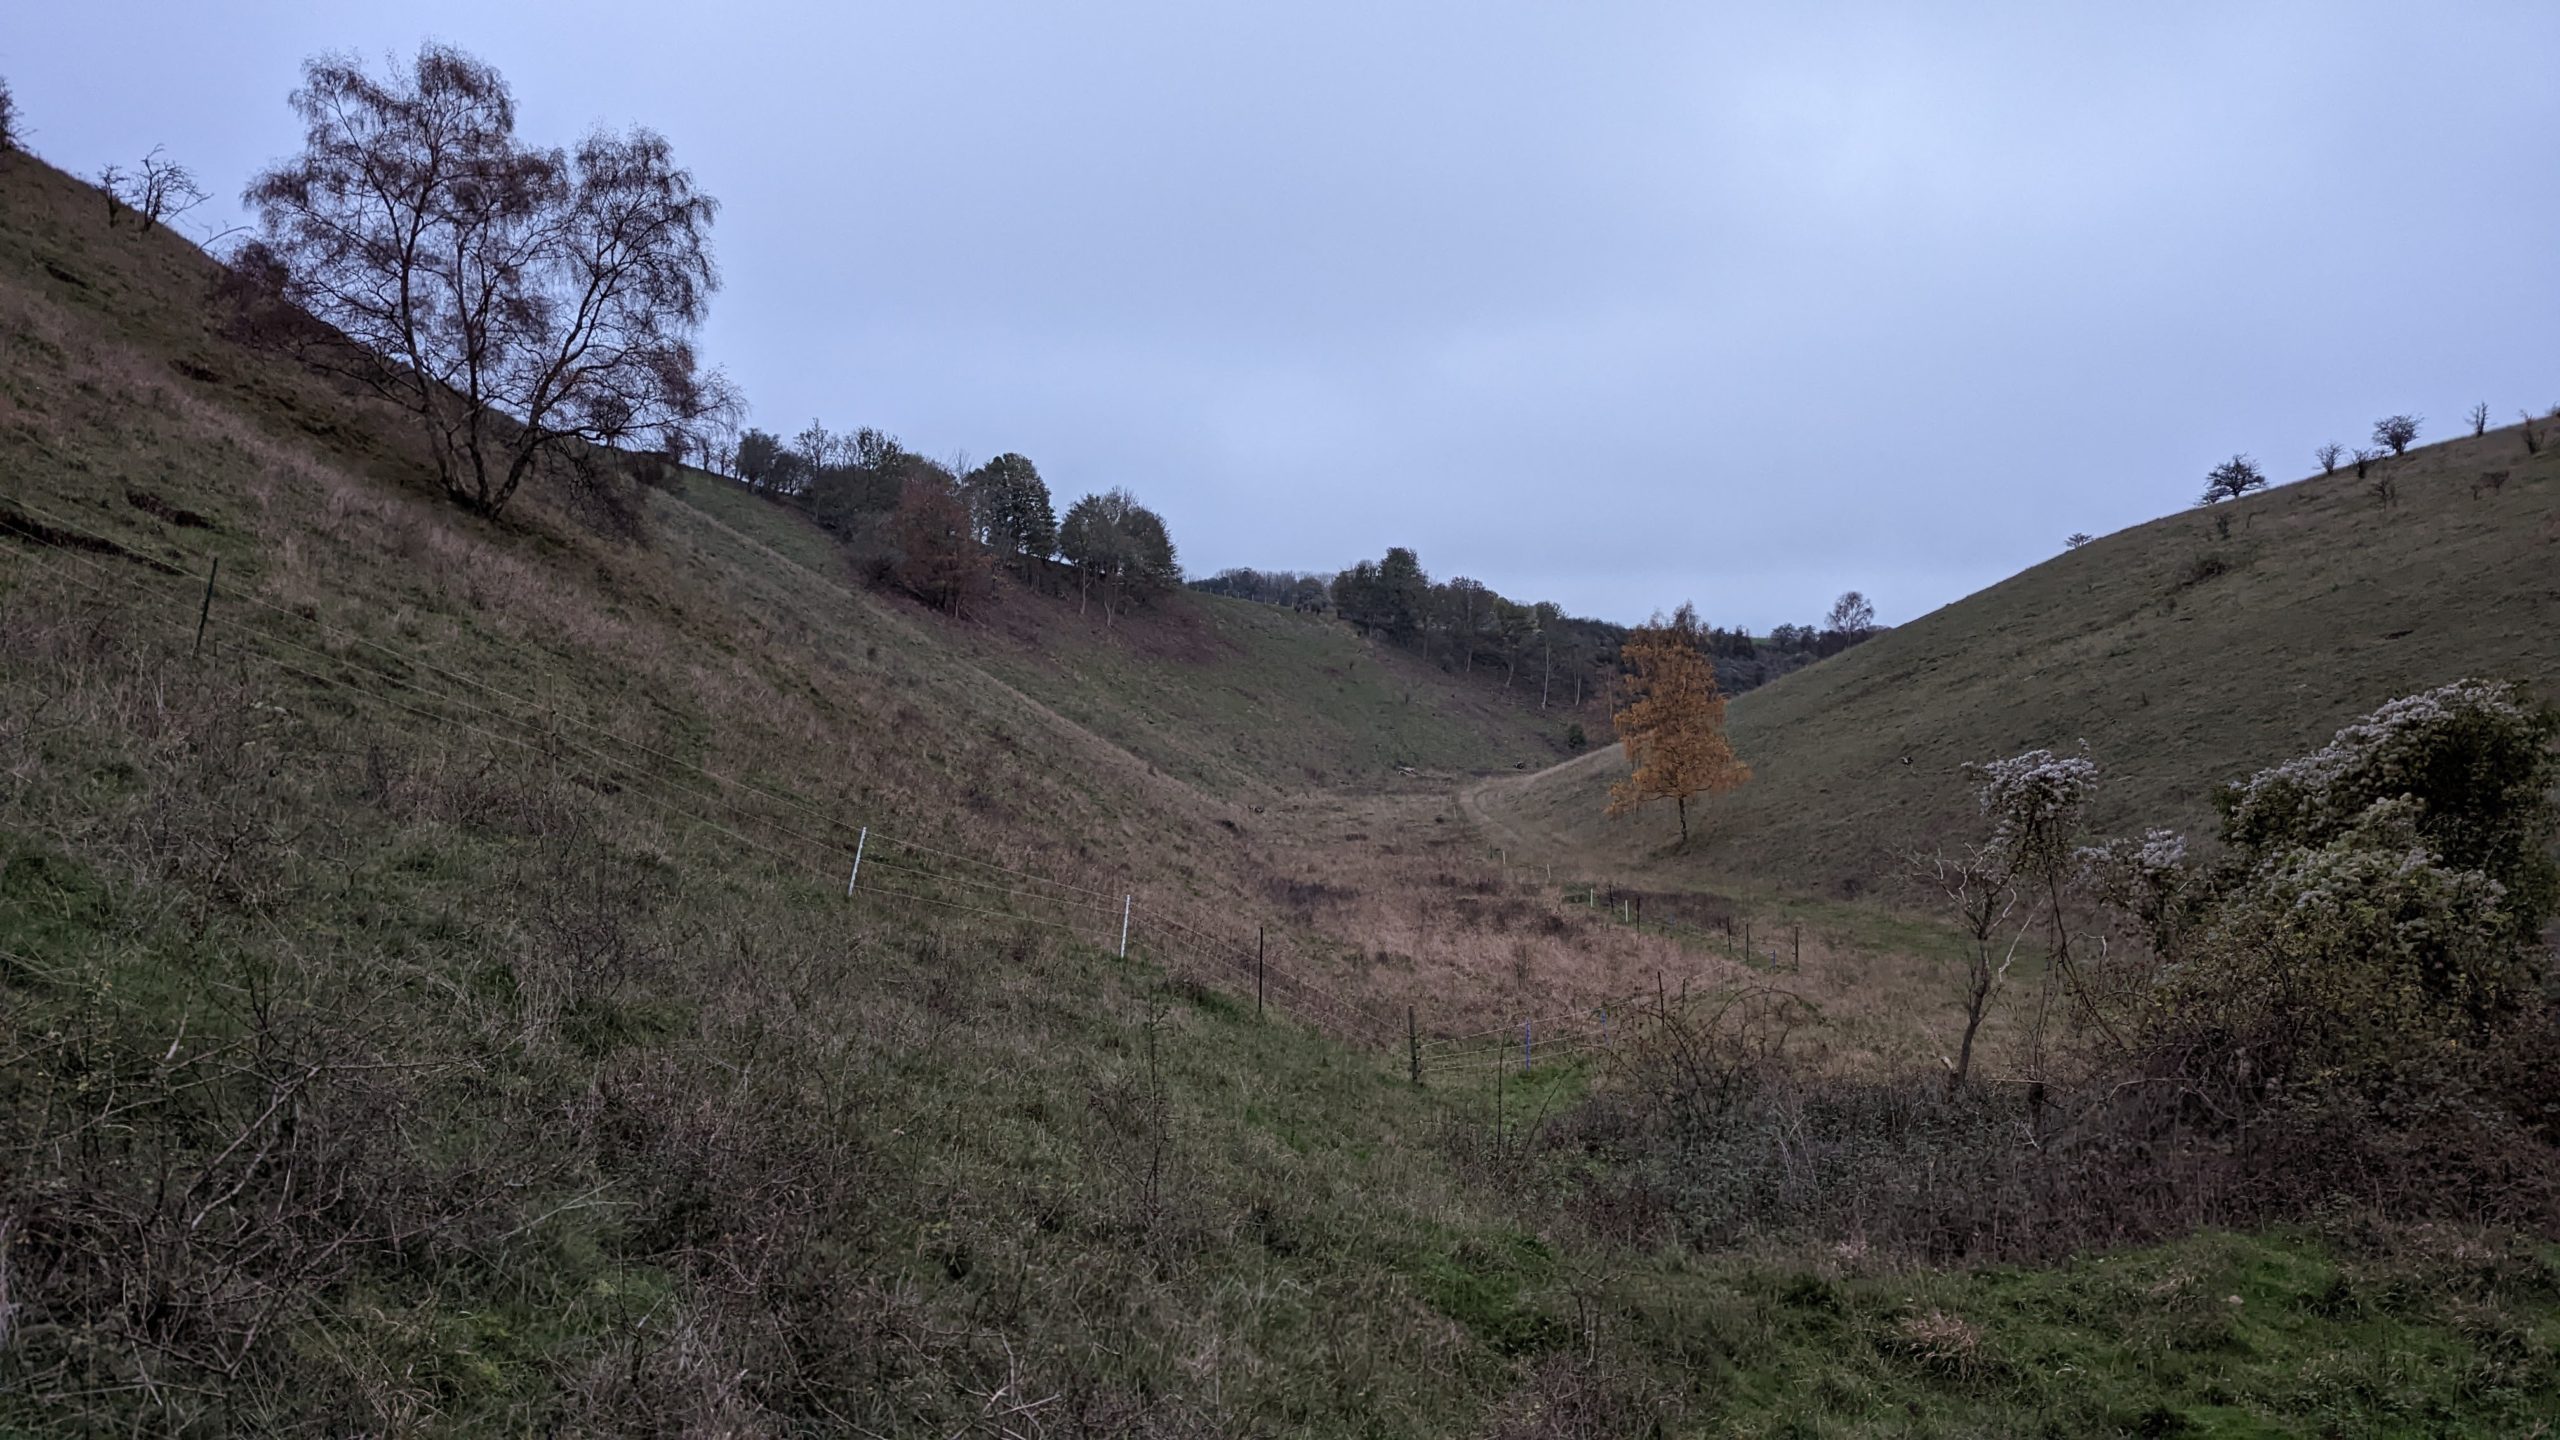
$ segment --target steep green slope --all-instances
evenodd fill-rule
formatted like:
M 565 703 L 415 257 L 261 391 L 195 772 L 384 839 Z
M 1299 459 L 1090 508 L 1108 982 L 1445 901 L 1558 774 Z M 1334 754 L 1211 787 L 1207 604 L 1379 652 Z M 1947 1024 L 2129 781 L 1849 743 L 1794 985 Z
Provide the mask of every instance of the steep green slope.
M 1079 636 L 1064 662 L 845 585 L 832 550 L 788 514 L 715 488 L 649 495 L 647 546 L 596 535 L 544 494 L 491 526 L 427 495 L 396 418 L 217 336 L 200 309 L 205 262 L 172 239 L 107 230 L 85 186 L 15 160 L 0 164 L 0 1311 L 0 1434 L 1441 1435 L 2167 1431 L 2248 1416 L 2303 1434 L 2408 1423 L 2439 1433 L 2513 1434 L 2552 1406 L 2560 1268 L 2545 1249 L 2459 1236 L 2425 1256 L 2379 1255 L 2351 1234 L 2191 1241 L 2050 1273 L 1917 1273 L 1889 1258 L 1700 1255 L 1664 1226 L 1604 1231 L 1565 1206 L 1575 1181 L 1528 1170 L 1518 1128 L 1591 1080 L 1555 1067 L 1498 1091 L 1490 1139 L 1474 1093 L 1417 1092 L 1381 1057 L 1178 978 L 1179 937 L 1142 921 L 1123 961 L 1110 902 L 1056 882 L 1189 894 L 1239 915 L 1265 887 L 1240 804 L 1185 775 L 1256 793 L 1307 763 L 1356 777 L 1391 763 L 1501 764 L 1536 724 L 1363 672 L 1340 634 L 1211 609 L 1218 655 Z M 1373 717 L 1414 689 L 1417 728 L 1382 741 L 1252 733 L 1322 720 L 1330 681 L 1362 687 Z M 865 889 L 843 893 L 853 825 L 871 825 Z M 221 569 L 197 647 L 204 567 Z
M 1572 719 L 1603 723 L 1597 710 L 1578 716 L 1519 702 L 1492 681 L 1455 676 L 1390 646 L 1365 643 L 1349 626 L 1321 617 L 1182 589 L 1105 627 L 1100 609 L 1082 612 L 1071 594 L 1038 593 L 1008 579 L 963 622 L 918 617 L 950 653 L 1162 770 L 1223 796 L 1246 797 L 1314 784 L 1370 786 L 1395 783 L 1402 768 L 1472 771 L 1545 763 L 1564 754 L 1563 734 Z M 840 582 L 844 563 L 824 534 L 798 516 L 714 476 L 692 471 L 676 493 L 738 534 L 754 536 L 815 578 Z
M 1156 921 L 1188 896 L 1241 898 L 1255 877 L 1227 806 L 969 661 L 981 638 L 844 583 L 833 554 L 787 514 L 733 495 L 647 495 L 647 545 L 592 534 L 548 495 L 485 524 L 432 497 L 393 416 L 219 335 L 200 304 L 210 267 L 172 238 L 109 228 L 84 185 L 15 160 L 0 178 L 0 1055 L 0 1270 L 13 1308 L 0 1432 L 196 1427 L 248 1431 L 953 1429 L 993 1402 L 1062 1395 L 1061 1429 L 1345 1430 L 1374 1415 L 1428 1433 L 1500 1392 L 1508 1359 L 1437 1314 L 1420 1274 L 1451 1246 L 1512 1243 L 1427 1147 L 1428 1113 L 1377 1061 L 1203 991 L 1163 986 L 1183 941 Z M 1183 1378 L 1198 1354 L 1267 1355 L 1216 1388 Z M 1127 888 L 1144 901 L 1126 964 L 1111 953 Z M 848 904 L 842 880 L 862 826 L 871 826 L 863 892 Z M 1476 735 L 1464 711 L 1432 741 L 1454 763 Z M 193 637 L 206 568 L 221 564 L 202 651 Z M 1258 671 L 1302 689 L 1288 653 Z
M 2089 750 L 2108 776 L 2092 822 L 2108 831 L 2206 822 L 2213 786 L 2323 742 L 2338 725 L 2385 699 L 2470 674 L 2518 679 L 2560 699 L 2560 443 L 2528 456 L 2517 427 L 2425 447 L 2375 469 L 2397 487 L 2387 505 L 2350 473 L 2304 480 L 2229 505 L 2168 516 L 2095 541 L 1734 701 L 1730 732 L 1757 779 L 1708 808 L 1705 841 L 1664 869 L 1757 876 L 1805 888 L 1856 894 L 1893 874 L 1908 851 L 1968 830 L 1973 816 L 1963 765 L 2039 746 Z M 1614 751 L 1483 791 L 1478 800 L 1490 816 L 1561 850 L 1636 863 L 1659 855 L 1676 835 L 1667 815 L 1612 823 L 1601 814 L 1606 786 L 1624 771 Z M 2497 490 L 2477 484 L 2484 471 L 2508 474 Z

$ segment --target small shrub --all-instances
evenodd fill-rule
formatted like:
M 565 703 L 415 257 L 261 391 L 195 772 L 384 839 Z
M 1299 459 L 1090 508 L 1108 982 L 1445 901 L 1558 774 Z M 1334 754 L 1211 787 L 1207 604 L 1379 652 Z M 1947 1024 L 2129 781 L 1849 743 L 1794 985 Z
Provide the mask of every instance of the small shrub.
M 206 290 L 207 307 L 220 334 L 237 343 L 254 347 L 272 347 L 319 338 L 317 329 L 287 298 L 290 275 L 283 258 L 263 242 L 252 240 L 236 246 L 213 273 Z
M 2269 483 L 2266 475 L 2246 454 L 2234 456 L 2208 472 L 2208 485 L 2198 503 L 2209 505 L 2225 499 L 2236 500 Z
M 1565 734 L 1565 742 L 1569 750 L 1579 754 L 1588 744 L 1587 736 L 1583 726 L 1578 721 L 1569 725 Z
M 1905 1315 L 1891 1325 L 1880 1347 L 1907 1360 L 1926 1372 L 1948 1380 L 1971 1381 L 1981 1376 L 1988 1367 L 1978 1330 L 1963 1318 L 1939 1309 Z
M 2386 448 L 2395 456 L 2404 454 L 2420 433 L 2421 419 L 2405 414 L 2395 414 L 2376 421 L 2373 430 L 2373 439 L 2378 446 Z
M 2489 406 L 2484 402 L 2475 404 L 2465 416 L 2472 425 L 2475 438 L 2484 436 L 2489 416 Z
M 2483 471 L 2474 482 L 2471 489 L 2471 494 L 2475 499 L 2484 493 L 2493 495 L 2501 492 L 2510 475 L 2508 470 Z
M 2334 473 L 2340 461 L 2346 454 L 2345 448 L 2336 442 L 2328 442 L 2321 445 L 2315 452 L 2315 458 L 2322 468 L 2322 473 L 2326 475 Z
M 2228 555 L 2220 550 L 2205 550 L 2191 557 L 2181 577 L 2180 583 L 2184 588 L 2199 585 L 2231 572 L 2234 567 Z
M 1677 1397 L 1659 1388 L 1639 1367 L 1612 1365 L 1607 1358 L 1552 1356 L 1536 1367 L 1522 1383 L 1496 1405 L 1483 1433 L 1491 1440 L 1603 1440 L 1666 1433 L 1664 1421 L 1677 1417 Z

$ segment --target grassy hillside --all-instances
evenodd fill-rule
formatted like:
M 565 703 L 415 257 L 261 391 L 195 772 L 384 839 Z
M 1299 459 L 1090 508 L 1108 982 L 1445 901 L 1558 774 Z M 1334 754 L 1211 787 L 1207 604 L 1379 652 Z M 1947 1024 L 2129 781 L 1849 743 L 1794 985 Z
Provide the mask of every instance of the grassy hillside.
M 1492 769 L 1535 754 L 1547 727 L 1292 617 L 1206 605 L 1109 637 L 1055 607 L 962 628 L 846 584 L 836 553 L 791 515 L 704 482 L 646 496 L 647 543 L 595 534 L 546 492 L 487 524 L 432 496 L 395 416 L 219 337 L 201 305 L 207 262 L 175 239 L 109 228 L 85 185 L 18 159 L 0 163 L 0 1259 L 0 1434 L 1443 1435 L 2515 1432 L 2559 1404 L 2560 1254 L 2528 1239 L 2450 1228 L 2402 1246 L 2351 1221 L 2253 1238 L 2211 1234 L 2041 1271 L 1929 1267 L 1857 1245 L 1709 1247 L 1606 1178 L 1609 1138 L 1549 1123 L 1606 1077 L 1571 1064 L 1412 1089 L 1390 1059 L 1181 977 L 1189 947 L 1158 916 L 1364 943 L 1342 964 L 1396 968 L 1352 879 L 1436 885 L 1428 925 L 1524 970 L 1596 936 L 1492 877 L 1425 792 L 1388 796 L 1429 839 L 1378 834 L 1347 807 L 1301 835 L 1267 835 L 1254 806 L 1305 777 L 1392 778 L 1394 764 Z M 1109 899 L 1133 886 L 1146 910 L 1123 960 Z M 865 889 L 843 893 L 856 825 L 870 825 Z M 1318 847 L 1337 884 L 1305 884 L 1289 866 Z M 221 562 L 199 649 L 202 575 Z
M 1210 896 L 1232 920 L 1253 871 L 1231 808 L 968 660 L 1002 645 L 845 584 L 834 555 L 790 515 L 713 490 L 649 494 L 645 546 L 593 534 L 545 495 L 490 525 L 434 498 L 394 416 L 217 336 L 200 303 L 210 267 L 179 241 L 115 228 L 78 181 L 16 161 L 0 172 L 0 772 L 0 995 L 5 995 L 0 1261 L 16 1311 L 0 1431 L 61 1433 L 150 1402 L 155 1428 L 283 1430 L 951 1428 L 993 1401 L 1060 1394 L 1063 1432 L 1350 1428 L 1350 1416 L 1467 1414 L 1500 1390 L 1505 1354 L 1434 1315 L 1427 1283 L 1453 1247 L 1508 1254 L 1513 1228 L 1462 1196 L 1388 1067 L 1201 991 L 1163 989 L 1167 933 L 1141 920 L 1127 965 L 1107 953 L 1117 913 L 1055 883 L 1137 888 L 1158 913 Z M 1257 683 L 1274 718 L 1351 645 L 1322 636 L 1255 655 L 1139 664 L 1155 703 Z M 1412 749 L 1343 760 L 1490 764 L 1514 749 L 1481 705 L 1415 727 Z M 1198 1355 L 1269 1355 L 1208 1390 L 1183 1378 Z M 841 898 L 857 823 L 874 827 L 864 897 Z M 202 575 L 221 561 L 204 650 L 193 641 Z
M 1563 732 L 1572 717 L 1602 724 L 1598 711 L 1579 717 L 1520 704 L 1496 685 L 1454 676 L 1322 617 L 1182 589 L 1105 627 L 1099 607 L 1081 613 L 1071 594 L 1039 593 L 1008 580 L 962 624 L 922 618 L 943 649 L 1163 770 L 1225 797 L 1261 796 L 1304 784 L 1385 783 L 1406 767 L 1462 772 L 1545 764 L 1565 754 Z M 691 471 L 677 493 L 689 504 L 743 535 L 754 536 L 822 583 L 842 583 L 844 562 L 815 526 L 715 476 Z
M 1734 744 L 1757 772 L 1752 785 L 1709 806 L 1703 844 L 1654 866 L 1669 873 L 1741 875 L 1834 894 L 1860 892 L 1891 876 L 1909 849 L 1969 832 L 1974 818 L 1963 765 L 2036 747 L 2087 748 L 2107 777 L 2092 823 L 2109 832 L 2206 823 L 2213 786 L 2312 747 L 2380 701 L 2469 674 L 2525 680 L 2548 699 L 2560 692 L 2560 443 L 2528 457 L 2517 427 L 2428 446 L 2375 468 L 2398 488 L 2386 506 L 2349 472 L 2303 480 L 2208 510 L 2185 511 L 2099 539 L 1734 701 L 1729 714 Z M 1669 815 L 1612 823 L 1600 811 L 1624 761 L 1612 751 L 1483 791 L 1480 802 L 1492 817 L 1558 851 L 1639 865 L 1677 836 Z M 2475 484 L 2489 470 L 2510 476 L 2495 492 Z

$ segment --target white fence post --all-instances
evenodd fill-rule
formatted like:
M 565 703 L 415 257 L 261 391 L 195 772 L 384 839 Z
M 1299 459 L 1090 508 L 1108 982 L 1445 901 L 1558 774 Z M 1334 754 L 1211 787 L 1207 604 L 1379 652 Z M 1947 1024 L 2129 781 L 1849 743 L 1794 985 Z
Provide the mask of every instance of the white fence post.
M 867 840 L 867 825 L 858 832 L 857 848 L 849 878 L 846 895 L 849 897 L 853 895 L 858 878 L 863 853 Z
M 1127 894 L 1124 898 L 1124 913 L 1118 951 L 1119 957 L 1125 959 L 1130 925 L 1130 917 L 1134 896 Z

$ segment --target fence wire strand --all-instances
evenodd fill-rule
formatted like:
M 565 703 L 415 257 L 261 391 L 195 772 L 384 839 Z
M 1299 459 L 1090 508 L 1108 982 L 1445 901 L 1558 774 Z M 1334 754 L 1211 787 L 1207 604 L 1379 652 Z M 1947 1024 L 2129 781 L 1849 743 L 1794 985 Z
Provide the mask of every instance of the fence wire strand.
M 1040 903 L 1091 909 L 1108 917 L 1111 893 L 910 840 L 833 816 L 795 795 L 731 777 L 596 726 L 507 689 L 243 591 L 227 594 L 423 671 L 537 712 L 532 716 L 507 714 L 467 697 L 231 617 L 203 613 L 202 624 L 239 638 L 218 643 L 225 651 L 269 665 L 329 692 L 348 694 L 451 730 L 472 734 L 631 791 L 650 803 L 795 870 L 809 862 L 677 803 L 660 790 L 723 809 L 826 854 L 846 859 L 857 849 L 810 834 L 709 791 L 698 790 L 562 734 L 563 722 L 616 746 L 788 806 L 861 838 L 1049 886 L 1069 895 L 1043 894 L 864 856 L 861 863 L 929 882 L 970 886 Z M 1176 963 L 1204 958 L 1257 980 L 1257 998 L 1268 1002 L 1273 988 L 1297 995 L 1277 997 L 1281 1008 L 1320 1028 L 1338 1029 L 1373 1041 L 1397 1038 L 1392 1020 L 1259 957 L 1247 958 L 1242 951 L 1159 911 L 1124 901 L 1124 914 L 1190 937 L 1202 947 L 1187 956 L 1179 946 L 1141 942 Z M 78 566 L 145 600 L 161 597 L 144 577 L 107 565 L 72 545 L 0 516 L 13 533 L 56 555 L 17 551 L 19 558 L 110 606 L 119 603 L 116 591 L 79 577 L 60 562 Z M 854 893 L 1055 929 L 1082 938 L 1078 927 L 1058 921 L 891 887 L 856 885 Z M 47 510 L 18 501 L 18 507 L 67 533 L 99 543 L 102 554 L 131 555 L 122 544 L 75 526 Z M 370 688 L 363 681 L 387 685 L 504 727 L 529 730 L 532 740 L 458 715 L 427 709 Z M 283 647 L 345 672 L 332 677 L 268 652 L 262 645 Z M 182 618 L 164 622 L 179 634 L 194 633 Z

